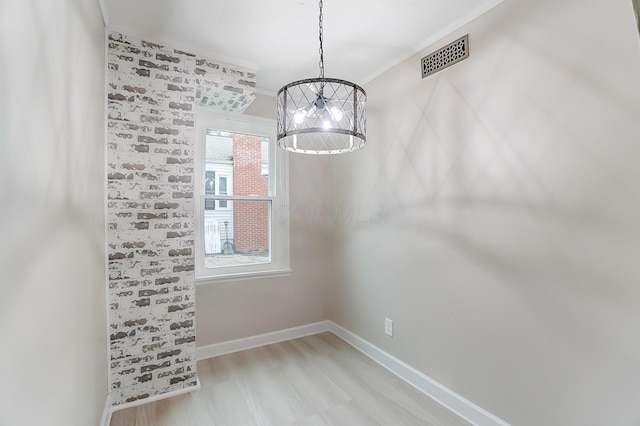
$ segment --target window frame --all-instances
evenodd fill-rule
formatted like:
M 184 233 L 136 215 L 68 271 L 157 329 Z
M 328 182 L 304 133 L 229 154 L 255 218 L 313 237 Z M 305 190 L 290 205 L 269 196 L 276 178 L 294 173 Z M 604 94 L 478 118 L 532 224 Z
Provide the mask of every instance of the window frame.
M 194 222 L 195 276 L 196 284 L 208 284 L 218 282 L 291 275 L 290 262 L 289 195 L 289 159 L 288 152 L 276 148 L 276 120 L 238 113 L 212 111 L 199 106 L 196 110 L 196 131 L 194 145 Z M 205 267 L 204 233 L 205 201 L 204 188 L 204 179 L 206 171 L 205 153 L 206 147 L 206 131 L 211 128 L 236 133 L 265 136 L 269 137 L 269 196 L 253 196 L 215 195 L 215 206 L 219 209 L 219 200 L 227 200 L 229 206 L 238 200 L 267 201 L 271 203 L 270 216 L 270 251 L 271 261 L 266 263 L 210 268 Z M 227 178 L 227 185 L 232 184 L 234 178 L 221 174 Z M 218 173 L 216 173 L 216 194 L 219 190 Z M 227 186 L 227 192 L 233 193 L 232 187 Z

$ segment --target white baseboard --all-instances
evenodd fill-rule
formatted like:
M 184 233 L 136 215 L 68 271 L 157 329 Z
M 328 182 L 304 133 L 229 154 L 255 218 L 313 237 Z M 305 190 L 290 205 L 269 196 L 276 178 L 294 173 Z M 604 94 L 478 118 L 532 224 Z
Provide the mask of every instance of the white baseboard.
M 112 412 L 111 405 L 111 397 L 110 393 L 108 393 L 106 398 L 102 416 L 101 419 L 100 426 L 110 426 Z
M 397 376 L 405 381 L 460 417 L 474 425 L 483 426 L 509 426 L 509 424 L 471 402 L 405 363 L 342 327 L 331 321 L 329 331 L 330 331 Z
M 249 349 L 329 331 L 336 335 L 403 380 L 428 396 L 455 414 L 474 425 L 481 426 L 510 426 L 509 424 L 454 392 L 412 367 L 332 321 L 323 321 L 307 325 L 220 343 L 196 348 L 196 359 L 200 360 Z
M 112 406 L 110 411 L 113 412 L 153 402 L 180 395 L 194 391 L 200 389 L 201 385 L 200 384 L 199 379 L 197 379 L 196 385 L 189 387 L 169 392 L 130 402 Z
M 276 343 L 320 333 L 325 332 L 330 330 L 330 321 L 319 322 L 297 327 L 282 330 L 220 343 L 203 346 L 196 348 L 196 359 L 200 360 L 214 357 L 250 349 Z

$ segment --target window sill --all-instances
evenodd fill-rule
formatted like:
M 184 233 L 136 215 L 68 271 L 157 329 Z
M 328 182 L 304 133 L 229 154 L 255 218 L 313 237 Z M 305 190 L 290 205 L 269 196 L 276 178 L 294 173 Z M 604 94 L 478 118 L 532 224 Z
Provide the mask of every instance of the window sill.
M 196 285 L 204 285 L 245 280 L 258 279 L 262 279 L 279 277 L 292 276 L 292 270 L 288 268 L 286 269 L 278 269 L 266 271 L 262 271 L 238 273 L 233 273 L 221 275 L 209 276 L 196 277 Z

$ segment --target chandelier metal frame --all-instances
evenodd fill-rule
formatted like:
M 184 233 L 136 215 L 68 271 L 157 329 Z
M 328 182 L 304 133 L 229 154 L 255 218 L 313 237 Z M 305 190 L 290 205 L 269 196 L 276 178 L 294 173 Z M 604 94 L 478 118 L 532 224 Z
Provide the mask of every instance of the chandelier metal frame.
M 288 151 L 311 154 L 334 154 L 350 152 L 363 148 L 366 144 L 366 91 L 356 84 L 345 80 L 324 77 L 323 25 L 323 1 L 319 0 L 319 31 L 320 77 L 295 81 L 282 87 L 277 94 L 277 146 Z

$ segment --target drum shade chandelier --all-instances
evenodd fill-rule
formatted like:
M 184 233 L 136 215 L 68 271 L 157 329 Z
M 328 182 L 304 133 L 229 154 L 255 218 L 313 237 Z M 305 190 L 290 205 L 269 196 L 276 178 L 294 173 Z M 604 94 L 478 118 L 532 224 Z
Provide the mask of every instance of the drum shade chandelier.
M 366 143 L 366 93 L 361 87 L 348 81 L 324 77 L 323 32 L 323 1 L 319 0 L 319 7 L 320 77 L 296 81 L 283 86 L 277 94 L 277 146 L 288 151 L 311 154 L 336 154 L 354 151 L 364 147 Z

